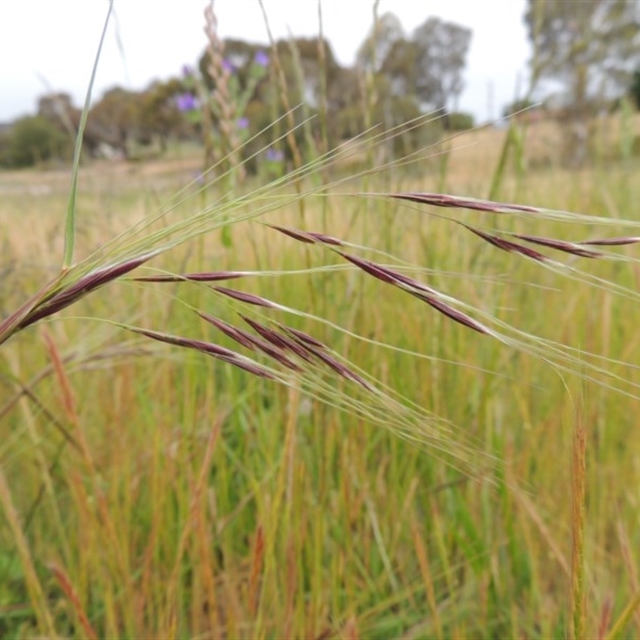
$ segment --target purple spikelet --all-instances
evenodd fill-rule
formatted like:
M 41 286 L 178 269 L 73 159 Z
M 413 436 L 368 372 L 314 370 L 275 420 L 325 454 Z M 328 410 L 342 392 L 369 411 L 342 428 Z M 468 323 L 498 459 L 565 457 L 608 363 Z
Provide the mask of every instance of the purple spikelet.
M 602 253 L 586 249 L 581 247 L 577 244 L 558 240 L 535 236 L 516 234 L 514 236 L 525 241 L 558 250 L 567 253 L 582 257 L 593 258 L 598 258 L 602 257 Z
M 476 235 L 493 245 L 505 251 L 522 255 L 544 263 L 548 259 L 546 256 L 530 248 L 517 244 L 467 225 L 462 225 Z
M 153 339 L 170 344 L 186 348 L 194 349 L 240 368 L 260 377 L 271 379 L 275 379 L 274 375 L 267 370 L 251 360 L 231 350 L 212 343 L 175 336 L 170 334 L 137 328 L 128 328 L 132 331 Z
M 459 197 L 445 194 L 431 193 L 426 192 L 422 193 L 408 193 L 384 194 L 394 198 L 441 207 L 452 207 L 496 213 L 525 213 L 536 214 L 541 212 L 534 207 L 516 204 L 496 202 L 471 198 Z
M 38 305 L 19 323 L 18 328 L 22 329 L 71 305 L 89 293 L 110 282 L 132 271 L 152 258 L 157 253 L 151 253 L 117 264 L 97 269 L 82 277 L 72 285 L 53 294 Z
M 269 308 L 278 308 L 278 305 L 266 299 L 256 295 L 222 287 L 214 287 L 215 290 L 229 297 L 246 303 Z
M 152 276 L 141 276 L 132 279 L 136 281 L 151 282 L 181 282 L 185 281 L 206 282 L 213 282 L 239 278 L 247 274 L 242 272 L 224 271 L 218 272 L 205 272 L 185 274 L 176 275 L 168 274 L 163 274 Z

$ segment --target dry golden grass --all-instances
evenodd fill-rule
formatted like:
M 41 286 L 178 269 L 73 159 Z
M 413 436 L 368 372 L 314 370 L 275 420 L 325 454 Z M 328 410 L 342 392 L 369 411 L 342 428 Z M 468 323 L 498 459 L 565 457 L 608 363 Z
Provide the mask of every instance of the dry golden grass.
M 28 550 L 46 597 L 34 603 L 53 611 L 56 630 L 66 637 L 326 637 L 553 637 L 566 635 L 571 604 L 572 434 L 579 417 L 586 436 L 585 629 L 612 628 L 637 591 L 637 501 L 629 488 L 638 485 L 639 458 L 634 436 L 635 401 L 589 383 L 560 378 L 549 366 L 475 334 L 357 272 L 248 280 L 238 286 L 328 317 L 357 333 L 434 357 L 429 362 L 379 348 L 327 330 L 334 348 L 430 410 L 452 420 L 482 451 L 496 456 L 507 482 L 483 468 L 469 478 L 443 465 L 436 454 L 286 390 L 167 348 L 160 359 L 129 355 L 113 362 L 96 354 L 116 352 L 121 335 L 96 322 L 69 318 L 45 326 L 30 328 L 3 347 L 7 371 L 23 382 L 47 371 L 0 424 L 9 493 L 20 516 L 31 509 L 45 478 L 51 485 L 24 534 Z M 339 195 L 361 190 L 359 181 L 339 188 L 329 200 L 309 197 L 304 220 L 296 203 L 268 216 L 270 222 L 326 232 L 382 249 L 436 273 L 416 276 L 527 331 L 633 363 L 638 342 L 634 302 L 551 274 L 483 243 L 460 227 L 432 218 L 421 207 Z M 0 173 L 2 269 L 9 269 L 0 300 L 3 311 L 36 289 L 42 275 L 59 269 L 61 223 L 67 188 L 64 171 Z M 200 157 L 136 165 L 97 163 L 83 168 L 78 214 L 80 255 L 155 212 L 200 169 Z M 519 175 L 511 162 L 500 189 L 503 199 L 604 215 L 627 215 L 639 195 L 632 167 L 617 165 L 604 175 L 596 167 L 574 174 L 551 166 Z M 338 261 L 321 247 L 307 247 L 256 223 L 234 227 L 232 248 L 223 250 L 217 232 L 152 264 L 176 270 L 292 269 Z M 78 306 L 77 314 L 138 322 L 154 329 L 215 338 L 162 288 L 129 283 L 93 294 Z M 505 132 L 487 129 L 462 135 L 453 145 L 475 144 L 452 152 L 446 191 L 483 198 L 495 172 Z M 19 572 L 8 595 L 0 586 L 0 614 L 18 609 L 22 636 L 37 633 L 24 588 L 25 574 Z M 180 288 L 187 303 L 237 322 L 237 316 L 204 289 Z M 48 469 L 61 439 L 53 419 L 83 434 L 88 451 L 81 455 L 70 448 Z M 546 154 L 556 135 L 546 122 L 528 127 L 526 154 Z M 448 217 L 520 231 L 525 222 L 454 210 L 437 210 Z M 438 175 L 395 176 L 392 188 L 435 190 Z M 590 268 L 633 284 L 634 266 L 603 263 Z M 544 233 L 581 236 L 590 230 L 541 221 Z M 14 561 L 12 537 L 2 527 L 1 562 Z M 8 374 L 0 390 L 8 402 L 21 391 Z M 189 215 L 204 204 L 195 196 L 174 215 Z M 369 190 L 387 191 L 390 185 L 381 177 L 370 180 Z M 17 629 L 20 624 L 0 616 L 0 629 Z M 311 323 L 300 327 L 312 333 L 326 329 Z M 640 627 L 637 619 L 626 637 L 633 638 Z M 19 280 L 15 272 L 31 265 Z M 86 369 L 78 360 L 89 353 Z

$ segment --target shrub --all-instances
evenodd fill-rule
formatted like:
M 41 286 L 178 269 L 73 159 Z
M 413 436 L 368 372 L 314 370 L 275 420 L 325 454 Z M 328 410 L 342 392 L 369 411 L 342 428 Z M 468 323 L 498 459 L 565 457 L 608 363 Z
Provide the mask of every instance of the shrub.
M 452 131 L 463 131 L 472 129 L 475 125 L 473 114 L 462 112 L 453 112 L 448 115 L 446 120 L 448 129 Z
M 69 159 L 71 147 L 70 142 L 66 135 L 57 129 L 55 125 L 42 116 L 27 116 L 16 121 L 4 138 L 0 160 L 4 167 L 17 168 L 32 166 L 40 162 L 52 159 Z

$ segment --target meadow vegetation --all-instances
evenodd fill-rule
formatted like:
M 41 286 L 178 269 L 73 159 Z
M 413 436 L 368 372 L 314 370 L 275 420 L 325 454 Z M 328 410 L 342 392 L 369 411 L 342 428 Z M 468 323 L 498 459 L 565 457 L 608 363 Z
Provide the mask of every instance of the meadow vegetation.
M 634 638 L 640 634 L 639 515 L 640 447 L 635 436 L 640 388 L 638 314 L 638 159 L 622 152 L 638 132 L 613 117 L 605 122 L 589 167 L 571 172 L 553 162 L 557 132 L 548 123 L 514 125 L 514 130 L 479 129 L 450 139 L 412 159 L 369 170 L 386 139 L 353 145 L 294 180 L 285 178 L 266 188 L 262 175 L 248 176 L 229 198 L 229 180 L 200 185 L 202 150 L 177 146 L 166 159 L 141 164 L 93 162 L 80 169 L 77 196 L 76 263 L 46 303 L 84 277 L 141 253 L 131 226 L 144 225 L 141 234 L 157 232 L 156 245 L 170 249 L 79 299 L 66 310 L 14 331 L 0 347 L 0 631 L 2 637 L 252 638 Z M 0 318 L 7 318 L 60 272 L 70 172 L 35 169 L 0 173 Z M 272 341 L 289 339 L 288 362 L 243 348 L 228 325 Z M 528 205 L 523 211 L 468 201 L 413 201 L 389 196 L 433 192 Z M 201 350 L 164 344 L 167 335 L 213 343 L 254 359 L 210 358 Z M 255 295 L 279 305 L 255 307 Z M 227 272 L 243 272 L 240 278 L 218 281 Z M 209 273 L 209 281 L 195 282 L 192 273 Z M 138 279 L 170 275 L 171 283 Z M 196 227 L 177 226 L 202 214 Z

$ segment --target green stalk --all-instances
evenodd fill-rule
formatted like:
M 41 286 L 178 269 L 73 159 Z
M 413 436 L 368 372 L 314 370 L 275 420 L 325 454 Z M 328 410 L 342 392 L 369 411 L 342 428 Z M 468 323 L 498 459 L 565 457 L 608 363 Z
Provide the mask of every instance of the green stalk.
M 579 414 L 574 431 L 573 470 L 572 479 L 572 541 L 571 584 L 572 616 L 571 637 L 575 640 L 580 640 L 585 637 L 585 561 L 584 542 L 586 499 L 586 431 L 583 419 Z
M 72 179 L 65 223 L 65 241 L 63 265 L 63 271 L 69 270 L 73 263 L 75 236 L 75 222 L 77 187 L 81 150 L 82 150 L 83 135 L 90 107 L 92 91 L 95 80 L 96 73 L 107 28 L 113 7 L 113 0 L 109 0 L 109 6 L 93 67 L 87 92 L 76 138 L 72 171 Z
M 629 603 L 606 637 L 606 640 L 616 640 L 622 636 L 622 633 L 633 615 L 640 606 L 640 594 L 637 594 Z

